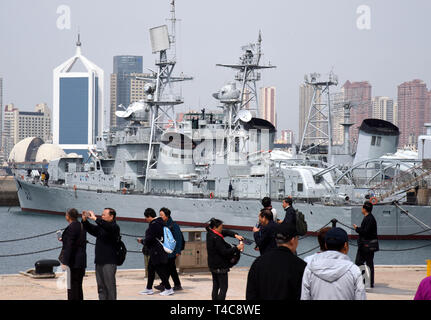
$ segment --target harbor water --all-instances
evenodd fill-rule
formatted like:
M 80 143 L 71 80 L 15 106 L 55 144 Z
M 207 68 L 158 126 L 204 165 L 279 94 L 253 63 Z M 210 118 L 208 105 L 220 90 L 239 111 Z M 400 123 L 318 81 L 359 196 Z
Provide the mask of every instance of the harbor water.
M 61 243 L 57 239 L 55 231 L 66 228 L 67 223 L 64 217 L 39 213 L 22 212 L 19 207 L 0 207 L 0 274 L 13 274 L 33 268 L 36 261 L 43 259 L 57 259 L 61 249 L 26 255 L 19 255 L 23 253 L 29 253 L 61 247 Z M 376 253 L 374 262 L 378 265 L 425 265 L 427 259 L 431 259 L 431 240 L 380 240 L 380 251 Z M 123 239 L 129 252 L 125 262 L 119 269 L 144 269 L 144 258 L 141 252 L 142 246 L 136 242 L 136 236 L 143 237 L 148 224 L 142 223 L 119 221 Z M 302 258 L 317 251 L 316 246 L 318 246 L 317 237 L 307 237 L 300 239 L 297 254 Z M 254 250 L 254 244 L 246 245 L 238 266 L 250 266 L 258 252 Z M 94 246 L 90 244 L 87 247 L 87 260 L 88 270 L 94 270 Z M 354 260 L 357 250 L 356 241 L 352 239 L 348 255 Z M 25 238 L 47 233 L 48 235 L 20 241 L 6 241 Z M 252 232 L 239 231 L 240 234 L 249 239 L 253 239 Z M 91 243 L 95 243 L 95 238 L 88 234 L 87 239 Z M 225 238 L 232 243 L 238 243 L 232 238 Z M 180 213 L 173 211 L 172 216 L 175 220 L 175 215 Z

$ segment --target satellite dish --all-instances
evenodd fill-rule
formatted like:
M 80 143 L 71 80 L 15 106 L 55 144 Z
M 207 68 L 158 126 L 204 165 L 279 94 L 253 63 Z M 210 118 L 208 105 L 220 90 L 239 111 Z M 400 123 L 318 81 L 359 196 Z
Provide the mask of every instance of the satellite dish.
M 127 118 L 131 116 L 132 114 L 136 112 L 144 109 L 144 104 L 140 102 L 133 102 L 125 111 L 121 111 L 121 110 L 115 112 L 115 115 L 120 118 Z
M 246 123 L 252 120 L 252 115 L 250 111 L 248 110 L 242 109 L 244 110 L 240 110 L 238 113 L 237 119 L 241 120 L 241 121 Z

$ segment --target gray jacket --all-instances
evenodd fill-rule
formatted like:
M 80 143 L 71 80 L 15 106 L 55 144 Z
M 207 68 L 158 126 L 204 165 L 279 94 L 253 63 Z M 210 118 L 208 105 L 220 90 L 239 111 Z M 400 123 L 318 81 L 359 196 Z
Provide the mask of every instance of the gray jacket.
M 366 300 L 365 288 L 362 275 L 359 267 L 354 264 L 346 254 L 331 250 L 315 255 L 305 269 L 302 282 L 301 300 Z

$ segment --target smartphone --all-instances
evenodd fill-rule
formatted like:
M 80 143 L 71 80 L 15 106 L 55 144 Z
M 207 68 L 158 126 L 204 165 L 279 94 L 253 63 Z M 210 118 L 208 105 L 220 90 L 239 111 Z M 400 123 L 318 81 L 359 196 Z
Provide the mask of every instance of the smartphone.
M 61 240 L 62 236 L 62 232 L 63 231 L 59 230 L 56 232 L 58 240 Z

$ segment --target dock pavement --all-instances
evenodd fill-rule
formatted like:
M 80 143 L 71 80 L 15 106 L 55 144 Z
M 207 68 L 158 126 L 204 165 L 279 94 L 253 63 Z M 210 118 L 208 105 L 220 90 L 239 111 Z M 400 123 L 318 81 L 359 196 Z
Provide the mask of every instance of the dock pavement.
M 121 269 L 117 270 L 117 295 L 119 300 L 211 300 L 212 278 L 209 272 L 179 274 L 184 291 L 177 291 L 174 295 L 165 297 L 158 295 L 159 291 L 154 290 L 154 295 L 142 295 L 138 293 L 146 288 L 145 270 L 141 269 L 126 270 Z M 380 265 L 375 267 L 375 287 L 366 289 L 367 300 L 413 300 L 415 294 L 420 281 L 426 277 L 426 266 L 386 266 Z M 65 278 L 64 273 L 56 273 L 56 278 L 46 279 L 34 279 L 21 274 L 0 275 L 0 300 L 66 300 Z M 226 300 L 244 300 L 245 296 L 248 268 L 244 267 L 234 267 L 229 274 L 229 285 Z M 84 295 L 85 300 L 98 300 L 95 271 L 87 270 L 83 283 Z M 160 282 L 156 279 L 155 285 Z

